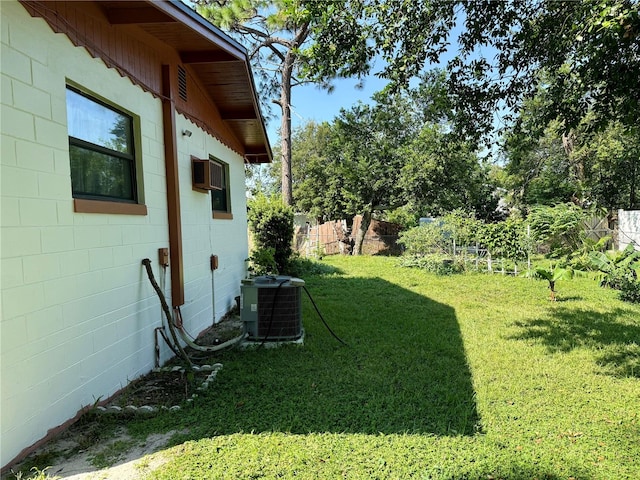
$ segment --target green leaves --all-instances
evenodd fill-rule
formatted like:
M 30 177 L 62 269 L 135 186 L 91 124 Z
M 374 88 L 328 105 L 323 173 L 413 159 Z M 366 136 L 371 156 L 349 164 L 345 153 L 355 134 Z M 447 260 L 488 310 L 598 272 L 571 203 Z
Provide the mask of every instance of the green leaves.
M 640 251 L 636 251 L 632 245 L 628 245 L 623 251 L 593 252 L 589 252 L 588 257 L 592 267 L 596 269 L 601 273 L 600 284 L 604 286 L 619 289 L 627 282 L 635 282 L 637 278 L 637 271 L 640 270 Z
M 276 196 L 268 197 L 261 194 L 248 201 L 248 216 L 249 226 L 252 232 L 256 251 L 251 259 L 255 265 L 267 270 L 274 268 L 271 258 L 275 261 L 276 273 L 285 273 L 292 252 L 291 243 L 293 236 L 293 220 L 294 214 L 292 208 L 284 204 L 281 198 Z
M 560 255 L 574 251 L 580 248 L 584 234 L 584 221 L 587 216 L 587 212 L 573 204 L 559 204 L 553 207 L 541 206 L 533 207 L 529 214 L 528 219 L 533 237 L 537 242 L 549 244 L 552 254 L 556 255 Z
M 534 278 L 545 280 L 549 283 L 550 295 L 551 302 L 556 300 L 556 294 L 555 285 L 557 281 L 564 279 L 571 279 L 574 275 L 574 271 L 569 267 L 561 267 L 551 264 L 548 268 L 537 267 L 534 274 Z

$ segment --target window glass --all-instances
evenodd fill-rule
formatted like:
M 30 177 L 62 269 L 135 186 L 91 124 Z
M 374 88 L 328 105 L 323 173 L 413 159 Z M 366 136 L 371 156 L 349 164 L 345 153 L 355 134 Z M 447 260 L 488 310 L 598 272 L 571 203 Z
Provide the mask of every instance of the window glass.
M 133 122 L 132 117 L 69 87 L 67 87 L 67 98 L 68 125 L 71 168 L 72 192 L 74 198 L 136 203 L 137 199 L 136 194 L 136 179 L 134 149 Z
M 68 128 L 70 136 L 100 146 L 123 153 L 131 154 L 133 150 L 131 143 L 132 118 L 89 98 L 73 90 L 68 88 L 67 95 Z
M 90 196 L 99 197 L 112 197 L 133 201 L 132 170 L 131 162 L 123 159 L 71 145 L 70 149 L 71 163 L 72 187 L 74 197 Z
M 229 187 L 228 183 L 229 173 L 228 165 L 222 162 L 216 160 L 216 162 L 222 166 L 222 189 L 211 190 L 212 204 L 212 208 L 214 212 L 220 212 L 229 213 L 231 212 L 229 195 Z

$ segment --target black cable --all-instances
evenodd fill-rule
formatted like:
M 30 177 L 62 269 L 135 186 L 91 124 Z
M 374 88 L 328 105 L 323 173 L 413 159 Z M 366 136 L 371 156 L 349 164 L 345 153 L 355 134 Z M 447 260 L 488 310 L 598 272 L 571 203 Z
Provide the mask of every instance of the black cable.
M 311 295 L 307 288 L 303 285 L 302 289 L 303 288 L 307 294 L 320 318 L 327 329 L 332 335 L 332 336 L 342 344 L 348 347 L 349 345 L 336 335 L 329 326 L 323 317 Z
M 164 327 L 161 327 L 156 329 L 160 334 L 169 348 L 171 349 L 176 356 L 180 357 L 181 355 L 179 351 L 175 348 L 167 336 L 166 332 L 164 331 Z

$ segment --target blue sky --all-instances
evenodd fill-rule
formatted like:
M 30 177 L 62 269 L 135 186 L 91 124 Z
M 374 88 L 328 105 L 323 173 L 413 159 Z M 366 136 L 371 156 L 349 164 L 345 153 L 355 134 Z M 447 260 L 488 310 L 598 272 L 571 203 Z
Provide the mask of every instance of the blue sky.
M 334 90 L 330 93 L 314 85 L 305 85 L 294 87 L 292 91 L 292 124 L 293 128 L 309 121 L 321 122 L 326 121 L 331 122 L 339 113 L 341 108 L 348 109 L 359 101 L 367 104 L 374 93 L 382 89 L 386 85 L 387 81 L 371 75 L 364 82 L 363 88 L 357 88 L 358 80 L 354 79 L 341 79 L 334 81 Z M 273 106 L 274 117 L 269 122 L 267 128 L 270 141 L 273 147 L 277 144 L 281 117 L 279 107 Z

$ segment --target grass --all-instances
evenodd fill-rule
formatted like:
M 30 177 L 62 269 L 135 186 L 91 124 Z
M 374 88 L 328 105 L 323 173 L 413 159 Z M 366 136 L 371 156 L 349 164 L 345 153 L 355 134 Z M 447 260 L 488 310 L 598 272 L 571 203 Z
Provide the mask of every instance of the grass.
M 334 273 L 319 273 L 303 278 L 328 324 L 349 346 L 343 346 L 330 335 L 307 300 L 302 303 L 306 336 L 304 346 L 225 352 L 214 359 L 224 364 L 213 386 L 182 411 L 129 422 L 129 433 L 143 436 L 153 431 L 188 430 L 173 438 L 173 446 L 162 453 L 169 460 L 147 477 L 154 479 L 256 478 L 515 479 L 640 479 L 640 306 L 619 302 L 616 292 L 599 288 L 593 280 L 579 279 L 558 282 L 558 301 L 550 303 L 546 283 L 529 279 L 475 274 L 439 277 L 417 270 L 397 267 L 397 259 L 377 257 L 329 257 L 323 261 Z

